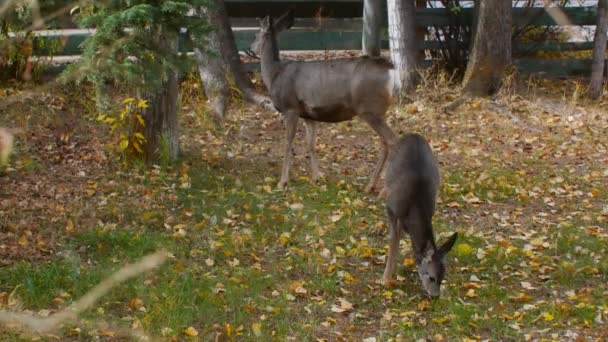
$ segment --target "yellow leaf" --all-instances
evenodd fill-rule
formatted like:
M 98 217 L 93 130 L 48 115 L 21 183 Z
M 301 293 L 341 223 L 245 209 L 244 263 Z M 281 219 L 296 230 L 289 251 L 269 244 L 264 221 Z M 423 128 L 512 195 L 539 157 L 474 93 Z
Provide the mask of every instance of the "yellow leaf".
M 139 99 L 137 105 L 138 108 L 148 108 L 148 101 L 146 100 Z
M 189 327 L 183 331 L 185 335 L 193 337 L 198 336 L 198 331 L 193 327 L 191 326 Z
M 261 328 L 261 324 L 259 323 L 253 323 L 252 326 L 252 330 L 255 336 L 257 337 L 261 337 L 262 333 Z
M 472 254 L 474 250 L 473 249 L 471 246 L 465 243 L 461 243 L 456 246 L 455 251 L 459 256 L 464 256 Z
M 477 294 L 476 294 L 474 289 L 470 288 L 472 289 L 469 289 L 465 295 L 467 297 L 472 298 L 476 298 L 477 296 Z
M 411 266 L 415 265 L 415 260 L 411 258 L 407 258 L 405 259 L 404 260 L 403 265 L 407 267 L 413 267 Z
M 281 234 L 279 238 L 279 242 L 281 245 L 285 245 L 289 243 L 290 241 L 291 234 L 289 232 L 285 232 Z
M 102 121 L 106 118 L 106 114 L 102 114 L 104 113 L 100 114 L 99 114 L 96 119 L 98 121 Z
M 551 313 L 547 312 L 543 312 L 542 317 L 543 315 L 544 320 L 548 322 L 554 320 L 554 316 Z
M 356 283 L 357 281 L 357 279 L 350 274 L 351 273 L 345 271 L 344 274 L 344 280 L 348 283 Z
M 136 132 L 135 134 L 134 132 L 134 136 L 142 142 L 145 142 L 146 140 L 145 136 L 141 133 L 140 132 Z
M 123 99 L 123 104 L 126 104 L 131 103 L 136 101 L 136 99 L 131 97 L 128 98 L 127 97 L 124 101 Z
M 68 219 L 67 223 L 65 228 L 66 232 L 70 233 L 74 231 L 74 224 L 72 220 L 70 219 Z
M 142 149 L 140 144 L 138 142 L 134 142 L 133 145 L 134 149 L 139 153 L 143 153 L 143 149 Z
M 19 245 L 23 246 L 27 246 L 29 243 L 26 236 L 24 235 L 23 235 L 19 238 L 18 243 Z
M 145 127 L 145 123 L 144 119 L 141 115 L 137 114 L 135 116 L 139 123 L 144 127 Z
M 125 150 L 126 150 L 129 145 L 129 141 L 125 139 L 122 139 L 119 144 L 120 149 L 124 151 Z

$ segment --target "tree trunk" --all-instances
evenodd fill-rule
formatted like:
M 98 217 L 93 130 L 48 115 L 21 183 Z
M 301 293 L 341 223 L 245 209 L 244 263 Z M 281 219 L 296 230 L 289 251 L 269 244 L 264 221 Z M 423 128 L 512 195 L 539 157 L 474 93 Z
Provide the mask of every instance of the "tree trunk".
M 110 95 L 110 88 L 109 81 L 102 79 L 95 81 L 95 100 L 97 113 L 103 113 L 107 114 L 111 112 L 112 109 Z
M 417 26 L 416 29 L 416 41 L 419 42 L 423 42 L 425 39 L 428 31 L 426 26 Z M 416 0 L 415 5 L 416 3 L 416 8 L 427 8 L 427 0 Z M 425 50 L 420 48 L 417 55 L 418 61 L 424 60 L 426 57 Z
M 371 57 L 376 57 L 380 56 L 381 46 L 381 41 L 382 11 L 382 0 L 364 0 L 362 41 L 363 53 Z
M 141 96 L 148 101 L 148 107 L 143 110 L 143 117 L 145 122 L 144 133 L 146 140 L 144 147 L 144 156 L 147 164 L 151 164 L 159 162 L 172 162 L 177 159 L 179 151 L 178 128 L 178 92 L 179 88 L 177 72 L 171 71 L 159 89 Z M 172 32 L 163 27 L 159 29 L 158 39 L 159 47 L 163 49 L 177 50 L 178 32 Z
M 389 41 L 391 58 L 398 75 L 395 86 L 399 94 L 404 90 L 412 90 L 416 82 L 417 54 L 418 56 L 416 35 L 415 16 L 415 5 L 413 0 L 387 0 L 388 12 Z
M 269 98 L 265 96 L 256 93 L 253 86 L 244 69 L 237 49 L 233 32 L 229 20 L 224 1 L 220 0 L 211 0 L 209 6 L 213 6 L 217 12 L 218 26 L 217 32 L 220 44 L 220 50 L 226 64 L 228 65 L 235 83 L 241 92 L 243 97 L 247 101 L 252 102 L 265 107 L 271 110 L 275 110 Z
M 511 1 L 497 0 L 484 0 L 479 3 L 479 16 L 477 26 L 476 32 L 473 45 L 464 79 L 464 92 L 477 96 L 485 96 L 497 92 L 500 87 L 506 67 L 511 64 L 511 44 L 512 28 Z
M 192 37 L 197 46 L 194 51 L 198 64 L 198 68 L 205 92 L 211 106 L 216 123 L 222 126 L 224 122 L 226 109 L 230 94 L 230 90 L 226 77 L 226 73 L 223 60 L 220 54 L 221 46 L 218 32 L 219 26 L 219 21 L 217 7 L 208 7 L 200 10 L 200 15 L 206 16 L 208 21 L 214 28 L 206 37 Z
M 589 96 L 594 99 L 600 98 L 602 90 L 604 71 L 606 60 L 607 29 L 608 25 L 608 0 L 598 0 L 596 31 L 594 41 L 593 60 L 590 84 Z

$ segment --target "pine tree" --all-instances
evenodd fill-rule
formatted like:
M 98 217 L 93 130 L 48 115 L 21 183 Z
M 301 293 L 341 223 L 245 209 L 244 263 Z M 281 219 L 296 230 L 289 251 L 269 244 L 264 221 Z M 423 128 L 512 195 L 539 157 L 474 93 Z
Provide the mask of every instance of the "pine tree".
M 97 31 L 84 42 L 82 60 L 67 71 L 68 76 L 75 76 L 79 80 L 89 80 L 97 85 L 98 98 L 103 98 L 106 83 L 112 81 L 127 85 L 135 94 L 128 94 L 148 101 L 148 107 L 144 109 L 143 116 L 145 126 L 142 130 L 145 137 L 143 152 L 146 162 L 150 164 L 158 162 L 162 155 L 172 161 L 177 158 L 179 150 L 177 117 L 178 105 L 178 72 L 188 70 L 193 66 L 191 58 L 178 52 L 178 43 L 180 30 L 186 30 L 189 34 L 183 37 L 204 37 L 209 31 L 209 27 L 204 18 L 194 15 L 196 9 L 206 5 L 208 0 L 110 0 L 92 5 L 81 9 L 80 24 L 84 27 L 95 27 Z

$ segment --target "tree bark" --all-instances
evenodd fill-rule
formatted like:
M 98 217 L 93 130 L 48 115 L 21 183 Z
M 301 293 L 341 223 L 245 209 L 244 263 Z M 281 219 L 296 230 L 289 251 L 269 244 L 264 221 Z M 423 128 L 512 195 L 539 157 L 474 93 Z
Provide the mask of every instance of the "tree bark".
M 224 60 L 230 70 L 236 86 L 241 92 L 244 100 L 258 104 L 274 111 L 274 107 L 268 97 L 256 93 L 253 85 L 246 73 L 241 62 L 234 36 L 227 13 L 227 11 L 223 0 L 211 0 L 209 5 L 214 7 L 217 11 L 218 27 L 217 31 L 220 44 L 220 50 Z
M 217 7 L 211 6 L 208 8 L 201 9 L 199 15 L 206 16 L 208 21 L 214 28 L 206 37 L 192 37 L 198 47 L 194 47 L 195 58 L 197 59 L 199 72 L 207 98 L 209 101 L 214 118 L 217 124 L 223 126 L 225 117 L 225 113 L 230 94 L 230 90 L 226 77 L 226 70 L 224 67 L 224 62 L 220 54 L 221 48 L 219 33 L 219 21 Z
M 591 98 L 596 99 L 600 97 L 602 93 L 602 89 L 606 60 L 607 31 L 608 27 L 608 0 L 598 0 L 596 32 L 595 31 L 592 69 L 591 75 L 589 95 Z
M 510 65 L 512 49 L 511 44 L 512 28 L 511 1 L 497 0 L 484 0 L 479 3 L 479 16 L 477 20 L 477 27 L 472 49 L 463 82 L 464 86 L 464 92 L 476 96 L 485 96 L 497 92 L 500 87 L 506 67 Z
M 419 42 L 423 42 L 425 39 L 428 31 L 426 26 L 417 26 L 416 29 L 416 41 Z M 427 8 L 427 0 L 416 0 L 415 4 L 417 9 L 420 8 Z M 417 56 L 418 60 L 419 61 L 424 60 L 426 57 L 425 50 L 419 48 Z
M 381 0 L 364 0 L 362 40 L 363 53 L 371 57 L 376 57 L 380 56 L 381 46 L 381 41 L 382 11 L 382 4 Z
M 395 86 L 399 94 L 404 90 L 408 91 L 413 89 L 416 83 L 417 63 L 417 57 L 418 53 L 417 48 L 415 17 L 415 5 L 413 0 L 387 0 L 388 12 L 389 41 L 391 58 L 398 75 Z
M 178 79 L 178 75 L 176 71 L 170 71 L 160 88 L 155 91 L 149 92 L 141 96 L 148 101 L 148 107 L 143 110 L 143 117 L 145 122 L 144 133 L 146 140 L 143 150 L 146 163 L 149 165 L 159 162 L 172 162 L 176 160 L 179 154 L 178 125 L 178 92 L 179 88 Z M 161 27 L 158 34 L 159 44 L 159 48 L 177 51 L 178 33 L 169 31 L 165 28 Z

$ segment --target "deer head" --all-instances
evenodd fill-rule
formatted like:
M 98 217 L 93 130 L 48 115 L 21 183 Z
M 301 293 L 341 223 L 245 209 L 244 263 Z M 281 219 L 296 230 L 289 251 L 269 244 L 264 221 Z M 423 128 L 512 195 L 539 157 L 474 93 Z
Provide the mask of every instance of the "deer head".
M 276 56 L 278 59 L 278 48 L 276 45 L 276 36 L 283 31 L 289 29 L 294 23 L 293 11 L 289 10 L 274 21 L 271 16 L 267 16 L 261 19 L 260 20 L 260 30 L 256 35 L 254 42 L 250 45 L 250 49 L 254 54 L 259 55 L 262 53 L 263 49 L 266 44 L 275 43 L 274 50 L 276 50 Z
M 457 233 L 454 233 L 441 247 L 437 248 L 429 242 L 424 251 L 422 260 L 419 261 L 418 268 L 418 273 L 424 289 L 429 296 L 433 298 L 439 297 L 440 293 L 440 287 L 445 275 L 445 266 L 444 261 L 447 254 L 453 247 L 457 237 Z

